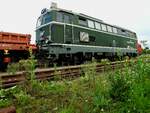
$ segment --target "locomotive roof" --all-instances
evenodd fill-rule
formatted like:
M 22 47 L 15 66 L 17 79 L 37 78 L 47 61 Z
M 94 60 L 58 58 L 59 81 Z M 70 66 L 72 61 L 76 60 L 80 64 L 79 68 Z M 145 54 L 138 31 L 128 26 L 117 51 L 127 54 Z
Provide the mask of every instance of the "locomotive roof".
M 58 8 L 52 8 L 51 10 L 61 11 L 64 12 L 76 15 L 80 16 L 91 19 L 91 20 L 95 20 L 99 22 L 103 22 L 103 20 L 98 19 L 84 14 L 80 13 L 76 13 L 71 10 L 69 10 Z
M 58 11 L 64 12 L 76 15 L 87 18 L 88 19 L 90 19 L 104 24 L 109 25 L 114 27 L 119 28 L 123 30 L 128 31 L 134 33 L 136 33 L 130 30 L 116 25 L 112 25 L 107 23 L 102 20 L 89 16 L 81 13 L 76 13 L 71 10 L 69 10 L 58 8 L 51 8 L 49 11 L 49 12 L 53 10 Z

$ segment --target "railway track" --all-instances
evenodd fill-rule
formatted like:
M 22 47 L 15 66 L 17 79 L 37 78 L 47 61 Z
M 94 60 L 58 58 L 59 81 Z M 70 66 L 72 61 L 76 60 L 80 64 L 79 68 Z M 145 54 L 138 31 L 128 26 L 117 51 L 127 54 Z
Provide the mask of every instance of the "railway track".
M 88 68 L 93 68 L 93 64 L 88 64 L 90 65 L 84 65 L 70 66 L 54 68 L 38 69 L 37 68 L 34 72 L 35 74 L 35 78 L 38 80 L 54 80 L 59 78 L 60 79 L 73 79 L 82 75 L 84 75 L 84 69 L 86 68 L 90 69 Z M 22 71 L 20 72 L 18 72 L 14 74 L 10 74 L 6 73 L 0 74 L 1 84 L 1 86 L 0 87 L 5 88 L 11 87 L 16 85 L 19 84 L 23 83 L 24 81 L 28 79 L 28 77 L 27 77 L 29 73 L 30 72 Z M 96 64 L 95 68 L 96 70 L 96 72 L 102 72 L 110 70 L 112 70 L 118 67 L 122 67 L 124 62 L 125 61 L 113 62 L 109 64 Z

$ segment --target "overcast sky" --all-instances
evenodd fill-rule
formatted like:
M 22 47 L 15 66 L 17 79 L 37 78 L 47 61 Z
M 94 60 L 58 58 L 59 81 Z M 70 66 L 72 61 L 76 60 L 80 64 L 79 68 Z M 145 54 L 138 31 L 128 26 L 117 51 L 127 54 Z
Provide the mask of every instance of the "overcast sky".
M 35 30 L 37 18 L 40 16 L 40 13 L 43 8 L 49 8 L 51 3 L 52 2 L 56 2 L 58 3 L 58 7 L 65 9 L 71 10 L 78 13 L 83 13 L 90 16 L 98 18 L 108 23 L 122 27 L 126 28 L 135 32 L 136 32 L 139 40 L 148 40 L 149 42 L 148 43 L 150 47 L 150 0 L 0 0 L 0 31 L 15 32 L 20 33 L 31 34 L 32 36 L 32 43 L 34 43 L 35 37 Z

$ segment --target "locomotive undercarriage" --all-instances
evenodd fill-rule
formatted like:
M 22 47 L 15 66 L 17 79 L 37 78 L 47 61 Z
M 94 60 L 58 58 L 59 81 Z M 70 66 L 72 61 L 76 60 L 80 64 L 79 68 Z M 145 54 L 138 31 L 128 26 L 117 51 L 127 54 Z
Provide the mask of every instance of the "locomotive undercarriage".
M 109 47 L 111 48 L 105 47 L 94 47 L 96 48 L 89 46 L 91 47 L 86 46 L 69 44 L 67 45 L 68 44 L 63 45 L 65 44 L 60 45 L 58 43 L 56 47 L 54 44 L 52 46 L 44 47 L 44 49 L 43 50 L 41 46 L 41 49 L 38 55 L 41 55 L 41 57 L 37 58 L 41 60 L 37 60 L 41 63 L 40 64 L 47 66 L 54 66 L 55 63 L 58 66 L 76 65 L 82 64 L 86 62 L 92 61 L 92 59 L 95 59 L 97 61 L 101 61 L 101 59 L 110 59 L 108 60 L 113 61 L 117 59 L 122 60 L 124 56 L 128 56 L 130 57 L 135 56 L 137 55 L 136 50 L 132 49 L 118 48 Z M 120 51 L 122 52 L 118 52 L 118 50 Z

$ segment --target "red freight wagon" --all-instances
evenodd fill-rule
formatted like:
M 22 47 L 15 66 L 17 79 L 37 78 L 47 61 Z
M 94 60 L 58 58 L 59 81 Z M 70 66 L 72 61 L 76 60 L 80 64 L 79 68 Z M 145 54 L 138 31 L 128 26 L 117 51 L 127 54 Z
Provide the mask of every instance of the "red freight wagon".
M 30 44 L 31 35 L 27 34 L 12 33 L 6 32 L 0 32 L 0 69 L 4 69 L 7 65 L 8 63 L 12 62 L 16 62 L 20 60 L 21 59 L 27 59 L 29 56 L 29 48 L 33 48 L 31 49 L 36 50 L 36 46 L 32 44 Z
M 141 46 L 141 44 L 137 43 L 137 49 L 138 55 L 141 55 L 143 50 Z

